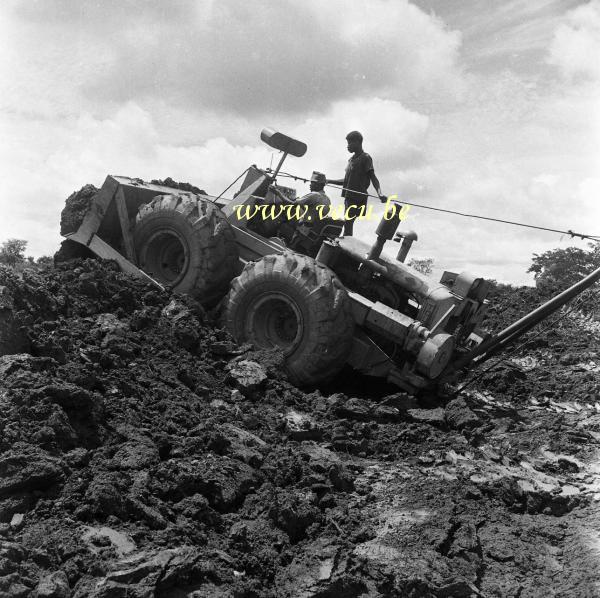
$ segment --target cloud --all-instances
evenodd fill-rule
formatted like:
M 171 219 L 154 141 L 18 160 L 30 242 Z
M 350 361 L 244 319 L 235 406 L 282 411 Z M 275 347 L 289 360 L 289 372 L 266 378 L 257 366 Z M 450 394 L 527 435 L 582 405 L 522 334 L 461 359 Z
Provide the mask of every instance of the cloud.
M 509 68 L 517 72 L 527 72 L 538 75 L 545 67 L 543 59 L 557 24 L 561 22 L 564 13 L 581 2 L 581 0 L 537 0 L 533 2 L 526 2 L 522 0 L 510 0 L 483 3 L 479 0 L 462 0 L 458 3 L 444 0 L 412 0 L 425 10 L 432 10 L 443 18 L 449 28 L 460 29 L 462 36 L 461 58 L 465 67 L 471 72 L 488 73 L 492 70 Z
M 549 51 L 548 61 L 559 68 L 562 74 L 568 78 L 580 77 L 585 79 L 600 80 L 600 10 L 600 1 L 594 0 L 584 5 L 576 8 L 568 13 L 566 21 L 556 29 Z
M 164 2 L 75 3 L 64 0 L 50 0 L 42 3 L 18 4 L 12 16 L 31 33 L 25 40 L 12 39 L 16 47 L 27 45 L 34 33 L 38 44 L 61 48 L 66 53 L 95 66 L 77 71 L 77 64 L 66 65 L 63 70 L 75 77 L 87 100 L 113 102 L 160 100 L 196 111 L 208 109 L 241 115 L 302 113 L 326 110 L 332 101 L 348 100 L 367 95 L 399 100 L 409 94 L 445 93 L 453 95 L 460 90 L 461 74 L 456 65 L 461 35 L 447 30 L 442 22 L 403 0 L 373 0 L 368 3 L 333 1 L 324 3 L 311 0 L 306 2 L 258 0 L 250 4 L 233 0 L 169 3 L 168 11 Z
M 178 22 L 190 18 L 195 12 L 195 0 L 173 0 L 167 4 L 162 0 L 104 0 L 100 2 L 96 0 L 31 0 L 24 2 L 17 0 L 7 0 L 13 11 L 18 17 L 28 22 L 44 24 L 60 24 L 70 27 L 74 26 L 105 29 L 111 29 L 134 16 L 140 21 L 153 23 L 157 20 L 170 20 Z

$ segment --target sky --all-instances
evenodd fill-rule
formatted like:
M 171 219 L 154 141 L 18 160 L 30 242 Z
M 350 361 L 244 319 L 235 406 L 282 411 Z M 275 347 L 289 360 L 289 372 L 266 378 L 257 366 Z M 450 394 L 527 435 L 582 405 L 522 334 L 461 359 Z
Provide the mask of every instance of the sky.
M 344 136 L 351 130 L 361 131 L 385 195 L 396 194 L 403 201 L 600 236 L 600 1 L 552 0 L 327 0 L 218 0 L 6 0 L 0 4 L 0 241 L 12 238 L 28 239 L 30 255 L 52 254 L 58 246 L 60 212 L 68 195 L 89 182 L 100 187 L 107 174 L 189 181 L 216 196 L 251 163 L 264 167 L 277 163 L 278 155 L 259 140 L 262 127 L 271 127 L 304 141 L 309 149 L 303 158 L 288 158 L 283 170 L 308 178 L 314 169 L 342 179 L 348 156 Z M 531 284 L 532 276 L 526 272 L 533 255 L 558 247 L 587 244 L 563 235 L 456 216 L 413 207 L 401 228 L 416 230 L 418 237 L 410 256 L 434 259 L 436 273 L 464 270 L 503 282 Z M 383 207 L 373 199 L 374 217 L 355 226 L 355 235 L 371 242 Z M 334 204 L 341 202 L 339 190 L 327 189 Z M 308 190 L 304 183 L 293 183 L 300 195 Z

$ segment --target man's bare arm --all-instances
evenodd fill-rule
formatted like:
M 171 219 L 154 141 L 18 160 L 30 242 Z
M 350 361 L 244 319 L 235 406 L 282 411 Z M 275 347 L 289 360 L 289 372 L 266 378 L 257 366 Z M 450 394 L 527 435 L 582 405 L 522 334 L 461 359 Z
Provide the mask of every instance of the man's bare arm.
M 344 184 L 344 179 L 327 179 L 325 184 L 342 185 Z
M 269 185 L 269 190 L 271 191 L 281 199 L 284 203 L 291 204 L 295 203 L 295 202 L 286 196 L 278 189 L 273 185 Z
M 375 174 L 374 170 L 371 170 L 370 175 L 370 179 L 381 201 L 384 202 L 387 200 L 387 197 L 382 194 L 379 181 L 376 175 Z

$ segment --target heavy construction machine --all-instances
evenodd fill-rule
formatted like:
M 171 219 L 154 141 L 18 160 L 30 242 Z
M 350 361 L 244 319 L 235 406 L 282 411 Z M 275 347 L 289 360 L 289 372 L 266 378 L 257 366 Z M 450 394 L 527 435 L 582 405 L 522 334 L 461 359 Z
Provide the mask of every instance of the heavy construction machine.
M 437 283 L 404 263 L 416 235 L 411 231 L 398 231 L 400 218 L 383 215 L 372 246 L 354 237 L 339 237 L 342 222 L 326 217 L 314 222 L 291 221 L 284 213 L 272 218 L 244 216 L 244 207 L 277 206 L 280 202 L 273 185 L 293 201 L 295 190 L 277 184 L 277 177 L 287 156 L 302 157 L 308 148 L 304 143 L 272 129 L 263 129 L 261 139 L 283 154 L 275 170 L 249 167 L 238 192 L 229 199 L 144 182 L 139 179 L 109 175 L 93 199 L 78 229 L 67 234 L 67 242 L 83 245 L 99 257 L 116 260 L 122 269 L 175 292 L 191 294 L 207 306 L 221 302 L 224 324 L 239 343 L 250 342 L 258 348 L 278 348 L 283 352 L 288 376 L 298 385 L 315 385 L 336 376 L 345 364 L 364 374 L 383 378 L 412 394 L 435 386 L 460 370 L 490 357 L 600 278 L 599 270 L 494 337 L 480 330 L 487 307 L 488 281 L 465 272 L 445 272 Z M 382 252 L 388 242 L 400 243 L 395 259 Z

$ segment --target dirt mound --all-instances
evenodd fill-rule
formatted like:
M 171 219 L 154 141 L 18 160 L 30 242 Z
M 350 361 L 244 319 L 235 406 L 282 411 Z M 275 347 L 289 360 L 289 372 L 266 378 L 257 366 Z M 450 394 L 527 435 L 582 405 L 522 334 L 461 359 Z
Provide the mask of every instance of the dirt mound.
M 99 189 L 91 184 L 86 184 L 79 190 L 72 193 L 65 201 L 65 206 L 61 212 L 60 227 L 60 234 L 64 236 L 70 233 L 77 231 L 95 196 Z M 152 180 L 151 183 L 154 184 L 199 194 L 207 195 L 205 191 L 187 182 L 177 182 L 168 176 L 165 180 Z
M 93 185 L 87 184 L 78 191 L 74 192 L 66 199 L 65 206 L 61 212 L 60 229 L 60 234 L 65 235 L 76 231 L 79 227 L 92 202 L 94 196 L 99 190 Z
M 377 399 L 318 391 L 306 393 L 292 386 L 282 374 L 282 355 L 237 346 L 214 318 L 189 298 L 165 294 L 118 271 L 112 263 L 82 260 L 21 277 L 0 269 L 6 319 L 23 344 L 0 358 L 0 596 L 110 597 L 429 596 L 594 595 L 596 555 L 586 532 L 600 521 L 595 495 L 599 481 L 589 464 L 600 436 L 600 417 L 593 396 L 598 397 L 598 383 L 589 379 L 583 392 L 580 361 L 555 354 L 531 368 L 515 364 L 524 376 L 516 377 L 517 389 L 505 378 L 506 392 L 482 383 L 458 397 L 440 397 L 432 409 L 399 392 Z M 587 346 L 586 374 L 598 367 L 598 338 Z M 579 324 L 556 330 L 556 343 L 570 344 Z M 552 384 L 574 385 L 562 400 Z
M 178 182 L 174 181 L 171 177 L 167 177 L 167 178 L 163 180 L 157 179 L 151 181 L 151 184 L 153 184 L 172 188 L 190 192 L 196 194 L 206 195 L 207 193 L 203 190 L 189 183 L 185 182 Z

